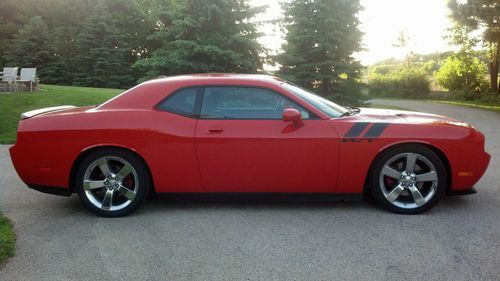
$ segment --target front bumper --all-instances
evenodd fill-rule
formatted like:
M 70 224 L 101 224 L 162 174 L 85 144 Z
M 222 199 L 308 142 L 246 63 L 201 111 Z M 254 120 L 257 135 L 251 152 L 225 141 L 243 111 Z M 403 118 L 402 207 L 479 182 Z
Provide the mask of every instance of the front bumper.
M 472 187 L 468 189 L 458 190 L 451 190 L 447 192 L 447 195 L 449 196 L 453 196 L 468 195 L 475 194 L 477 193 L 477 189 L 476 191 L 475 187 Z

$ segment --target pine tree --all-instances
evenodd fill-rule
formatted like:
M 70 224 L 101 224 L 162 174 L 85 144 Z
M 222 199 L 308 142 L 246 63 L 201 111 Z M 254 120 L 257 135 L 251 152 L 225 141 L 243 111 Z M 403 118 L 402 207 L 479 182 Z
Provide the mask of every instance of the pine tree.
M 61 62 L 56 55 L 52 43 L 51 45 L 52 39 L 49 33 L 47 25 L 41 16 L 35 16 L 22 28 L 15 34 L 10 46 L 12 46 L 5 51 L 5 57 L 7 62 L 10 66 L 29 67 L 37 68 L 37 74 L 43 83 L 57 83 L 61 81 L 60 70 Z
M 127 52 L 125 41 L 125 35 L 123 30 L 120 31 L 116 26 L 116 20 L 110 14 L 104 0 L 100 0 L 90 14 L 85 19 L 83 23 L 83 27 L 79 35 L 76 39 L 76 45 L 78 50 L 78 54 L 71 63 L 76 67 L 75 72 L 74 84 L 97 87 L 126 87 L 131 84 L 132 78 L 130 66 L 127 62 L 126 58 Z
M 261 8 L 250 7 L 248 0 L 208 0 L 204 1 L 196 0 L 172 0 L 170 4 L 162 6 L 157 13 L 159 28 L 149 39 L 159 42 L 159 48 L 155 50 L 149 58 L 139 61 L 134 66 L 145 73 L 143 80 L 161 75 L 171 75 L 193 73 L 220 72 L 233 72 L 254 73 L 262 68 L 262 60 L 260 56 L 264 48 L 256 41 L 259 35 L 256 29 L 256 24 L 249 20 L 260 12 Z
M 361 40 L 362 34 L 358 28 L 359 22 L 357 14 L 360 9 L 359 0 L 292 0 L 282 4 L 284 11 L 284 19 L 282 24 L 286 32 L 285 43 L 282 47 L 283 52 L 277 56 L 277 61 L 281 66 L 279 73 L 286 78 L 323 96 L 342 104 L 356 105 L 362 101 L 361 86 L 359 82 L 361 67 L 360 63 L 352 57 L 353 53 L 361 50 Z

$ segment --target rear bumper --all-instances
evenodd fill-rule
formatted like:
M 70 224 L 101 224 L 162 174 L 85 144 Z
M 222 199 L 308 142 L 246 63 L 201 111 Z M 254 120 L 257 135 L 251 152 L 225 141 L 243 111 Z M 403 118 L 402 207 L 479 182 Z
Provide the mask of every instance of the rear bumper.
M 27 145 L 23 143 L 17 143 L 9 149 L 10 157 L 14 167 L 21 180 L 28 185 L 47 187 L 57 187 L 60 189 L 67 189 L 70 187 L 69 182 L 69 178 L 71 163 L 65 153 L 48 149 L 43 145 Z M 55 153 L 58 153 L 56 157 Z

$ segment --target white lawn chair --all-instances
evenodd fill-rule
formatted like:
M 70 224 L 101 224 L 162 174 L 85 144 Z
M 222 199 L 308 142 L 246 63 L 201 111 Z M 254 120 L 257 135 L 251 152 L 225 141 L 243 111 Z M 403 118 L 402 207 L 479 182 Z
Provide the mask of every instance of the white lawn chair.
M 12 91 L 15 86 L 16 78 L 17 80 L 18 67 L 5 67 L 4 66 L 3 71 L 1 78 L 2 87 L 4 90 L 7 85 L 9 86 L 9 91 L 13 92 Z
M 33 90 L 33 84 L 37 85 L 36 68 L 22 68 L 20 74 L 20 76 L 18 80 L 16 80 L 16 84 L 18 83 L 29 83 L 30 85 L 30 92 L 34 91 Z M 18 90 L 17 85 L 16 86 L 16 91 Z

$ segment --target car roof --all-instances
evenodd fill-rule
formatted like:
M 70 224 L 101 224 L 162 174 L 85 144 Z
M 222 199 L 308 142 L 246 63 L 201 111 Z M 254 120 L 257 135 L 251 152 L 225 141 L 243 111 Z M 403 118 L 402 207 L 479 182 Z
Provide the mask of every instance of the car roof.
M 143 108 L 149 108 L 165 97 L 165 95 L 179 88 L 194 86 L 211 85 L 250 85 L 273 88 L 278 87 L 286 81 L 275 76 L 260 74 L 239 74 L 217 73 L 207 73 L 205 74 L 191 74 L 159 78 L 150 80 L 142 83 L 126 91 L 120 95 L 106 102 L 98 107 L 98 109 Z
M 280 84 L 286 81 L 281 78 L 275 76 L 264 74 L 250 74 L 228 73 L 200 73 L 198 74 L 189 74 L 174 76 L 165 77 L 161 77 L 144 82 L 144 84 L 157 83 L 164 83 L 179 82 L 184 80 L 188 80 L 191 82 L 229 82 L 238 80 L 239 81 L 243 80 L 247 82 L 268 82 Z

